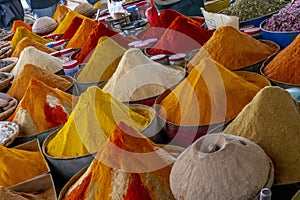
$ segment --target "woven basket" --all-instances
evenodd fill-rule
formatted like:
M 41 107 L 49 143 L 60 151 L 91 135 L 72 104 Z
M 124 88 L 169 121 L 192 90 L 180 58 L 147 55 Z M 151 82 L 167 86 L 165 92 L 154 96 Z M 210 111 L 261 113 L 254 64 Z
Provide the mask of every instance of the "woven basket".
M 10 85 L 11 81 L 12 81 L 14 76 L 12 75 L 14 74 L 4 72 L 0 72 L 0 75 L 4 75 L 8 78 L 4 79 L 6 80 L 0 81 L 0 91 L 1 91 Z
M 0 55 L 1 53 L 0 58 L 1 59 L 6 58 L 11 56 L 12 54 L 12 47 L 10 46 L 5 46 L 7 47 L 3 47 L 0 51 Z
M 6 126 L 10 128 L 11 130 L 12 128 L 12 133 L 8 135 L 8 134 L 4 136 L 5 135 L 0 136 L 0 145 L 9 146 L 19 134 L 19 128 L 18 124 L 17 124 L 13 122 L 5 121 L 1 121 L 0 123 L 2 126 Z M 1 132 L 0 134 L 2 134 Z
M 0 67 L 0 72 L 5 72 L 9 73 L 11 71 L 18 61 L 18 58 L 16 57 L 10 57 L 2 59 L 1 58 L 0 62 L 3 61 L 10 61 L 14 62 L 10 64 L 1 68 Z

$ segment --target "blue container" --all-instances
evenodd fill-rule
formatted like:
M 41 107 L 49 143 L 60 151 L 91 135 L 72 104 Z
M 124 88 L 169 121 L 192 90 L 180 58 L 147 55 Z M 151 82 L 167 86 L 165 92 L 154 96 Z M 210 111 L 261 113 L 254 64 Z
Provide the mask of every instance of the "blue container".
M 257 18 L 256 18 L 246 21 L 240 22 L 239 25 L 240 28 L 247 25 L 254 25 L 254 27 L 259 27 L 261 23 L 265 20 L 269 18 L 274 14 L 278 12 L 274 12 Z
M 262 38 L 266 40 L 270 40 L 278 44 L 281 48 L 282 49 L 286 47 L 293 42 L 293 41 L 297 36 L 300 32 L 300 31 L 286 32 L 280 32 L 268 31 L 263 28 L 266 20 L 265 20 L 260 24 L 260 28 L 262 32 Z

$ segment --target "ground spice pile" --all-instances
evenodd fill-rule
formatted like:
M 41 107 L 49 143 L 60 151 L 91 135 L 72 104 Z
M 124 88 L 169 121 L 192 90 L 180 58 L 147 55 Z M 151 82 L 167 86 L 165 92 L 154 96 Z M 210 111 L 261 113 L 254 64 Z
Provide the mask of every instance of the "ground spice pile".
M 70 10 L 67 6 L 60 4 L 58 4 L 56 8 L 55 12 L 52 18 L 59 24 L 61 23 L 69 11 Z
M 21 53 L 26 47 L 31 46 L 35 47 L 37 49 L 46 53 L 50 53 L 55 52 L 55 50 L 46 46 L 43 44 L 37 41 L 32 38 L 28 37 L 26 37 L 20 40 L 12 54 L 12 57 L 19 57 Z
M 117 44 L 115 41 L 108 37 L 101 37 L 99 40 L 95 50 L 92 54 L 90 58 L 87 63 L 82 70 L 78 75 L 76 79 L 80 82 L 96 82 L 100 81 L 107 80 L 112 76 L 116 69 L 121 59 L 123 54 L 125 53 L 126 49 Z
M 299 70 L 300 62 L 300 35 L 298 35 L 294 41 L 288 46 L 280 52 L 276 56 L 264 69 L 263 71 L 266 76 L 276 81 L 293 84 L 300 84 L 300 68 Z
M 238 115 L 245 105 L 247 105 L 261 88 L 246 80 L 242 77 L 227 69 L 219 63 L 207 58 L 202 60 L 194 69 L 192 69 L 187 78 L 184 80 L 158 104 L 163 107 L 158 110 L 159 114 L 168 121 L 177 125 L 190 126 L 200 126 L 219 123 L 229 121 Z
M 18 149 L 11 148 L 7 148 L 1 145 L 0 146 L 0 186 L 7 187 L 17 184 L 47 172 L 48 170 L 46 165 L 46 161 L 45 161 L 41 152 L 37 151 L 30 151 Z
M 139 38 L 140 38 L 143 40 L 150 38 L 160 38 L 166 30 L 178 16 L 185 18 L 187 18 L 188 17 L 174 10 L 170 9 L 163 9 L 158 17 L 158 19 L 154 24 L 152 29 L 152 27 L 148 29 L 140 35 L 139 34 Z M 192 21 L 194 25 L 198 26 L 200 27 L 204 22 L 204 18 L 203 20 L 197 21 Z
M 300 159 L 299 161 L 300 153 L 300 107 L 299 102 L 296 102 L 287 91 L 278 87 L 270 87 L 263 88 L 242 111 L 236 118 L 224 131 L 226 133 L 241 136 L 249 139 L 261 146 L 274 163 L 275 171 L 275 183 L 280 184 L 288 184 L 300 181 Z
M 55 192 L 54 192 L 52 188 L 49 189 L 43 192 L 38 192 L 40 193 L 35 192 L 33 193 L 17 192 L 13 190 L 6 188 L 0 187 L 0 194 L 3 199 L 10 200 L 52 200 L 56 198 Z
M 229 26 L 222 26 L 217 29 L 212 36 L 203 46 L 193 59 L 189 62 L 187 66 L 189 70 L 200 62 L 200 60 L 204 58 L 209 57 L 215 60 L 227 68 L 231 70 L 235 70 L 243 68 L 257 63 L 265 59 L 275 53 L 278 49 L 272 46 L 266 44 L 255 39 L 248 35 L 241 32 L 233 27 Z
M 50 42 L 50 40 L 44 38 L 30 31 L 24 27 L 18 27 L 13 37 L 11 43 L 12 48 L 13 46 L 13 50 L 15 49 L 17 45 L 23 38 L 28 37 L 29 37 L 43 44 Z
M 71 10 L 70 9 L 64 18 L 58 26 L 54 31 L 53 33 L 58 34 L 64 34 L 65 32 L 68 28 L 72 21 L 76 16 L 83 19 L 86 18 L 85 16 L 81 15 L 74 11 Z
M 194 20 L 186 17 L 178 16 L 172 23 L 164 33 L 158 41 L 157 44 L 147 51 L 148 54 L 153 55 L 162 54 L 166 54 L 185 53 L 191 51 L 195 49 L 199 49 L 205 42 L 209 40 L 213 33 L 213 31 L 204 29 L 197 25 Z
M 33 78 L 28 84 L 27 89 L 16 110 L 13 115 L 8 120 L 17 123 L 20 127 L 20 136 L 28 136 L 33 135 L 38 133 L 55 127 L 64 124 L 67 120 L 72 110 L 72 95 L 66 93 L 57 89 L 52 88 L 48 86 L 42 82 L 37 80 Z
M 32 31 L 32 27 L 25 23 L 24 21 L 20 20 L 15 20 L 13 23 L 13 25 L 11 29 L 11 31 L 16 32 L 17 28 L 20 27 L 24 27 L 30 31 Z
M 66 47 L 67 48 L 82 48 L 86 42 L 87 34 L 89 34 L 92 32 L 93 26 L 97 24 L 96 22 L 91 19 L 87 18 L 84 18 L 80 26 L 71 39 L 68 43 Z
M 99 24 L 94 25 L 91 32 L 88 37 L 87 39 L 81 48 L 81 50 L 77 55 L 76 53 L 75 59 L 81 63 L 88 60 L 91 56 L 92 52 L 96 47 L 99 39 L 102 37 L 106 36 L 111 38 L 117 43 L 121 46 L 125 48 L 128 48 L 128 43 L 135 41 L 129 37 L 125 37 L 115 31 L 108 28 L 102 23 L 97 23 Z
M 157 96 L 163 92 L 167 89 L 177 84 L 184 78 L 185 74 L 181 71 L 177 70 L 174 68 L 164 66 L 158 63 L 153 61 L 149 58 L 143 54 L 141 50 L 132 48 L 126 51 L 121 60 L 115 72 L 105 85 L 103 90 L 109 93 L 113 96 L 119 100 L 123 102 L 133 101 L 145 99 L 152 97 Z
M 74 35 L 82 23 L 83 19 L 77 16 L 75 16 L 64 33 L 59 39 L 71 39 Z
M 67 122 L 52 140 L 51 139 L 46 147 L 46 153 L 54 157 L 65 158 L 75 157 L 97 152 L 106 140 L 107 137 L 114 128 L 117 122 L 123 121 L 138 130 L 141 130 L 147 126 L 150 121 L 151 120 L 131 110 L 124 104 L 115 99 L 110 94 L 103 92 L 98 86 L 90 86 L 86 92 L 82 93 L 76 105 Z
M 48 71 L 52 73 L 55 73 L 61 70 L 62 70 L 62 65 L 64 61 L 63 60 L 50 55 L 49 54 L 39 50 L 32 46 L 27 46 L 21 53 L 19 59 L 17 63 L 11 71 L 11 72 L 14 76 L 14 78 L 17 78 L 18 76 L 22 71 L 26 63 L 27 64 L 32 64 Z
M 67 200 L 80 199 L 96 199 L 115 200 L 119 199 L 128 200 L 138 199 L 149 200 L 153 200 L 166 199 L 173 200 L 174 198 L 171 192 L 169 184 L 169 176 L 171 169 L 171 163 L 175 160 L 172 156 L 149 140 L 124 123 L 120 122 L 113 130 L 108 139 L 93 161 L 90 167 L 90 174 L 80 183 L 78 185 L 66 198 Z
M 24 68 L 20 74 L 13 82 L 7 93 L 13 97 L 19 102 L 23 97 L 25 93 L 27 87 L 32 77 L 40 81 L 53 88 L 57 88 L 63 91 L 64 91 L 69 88 L 72 84 L 70 81 L 62 77 L 49 72 L 49 71 L 43 69 L 34 65 L 30 64 L 25 64 Z

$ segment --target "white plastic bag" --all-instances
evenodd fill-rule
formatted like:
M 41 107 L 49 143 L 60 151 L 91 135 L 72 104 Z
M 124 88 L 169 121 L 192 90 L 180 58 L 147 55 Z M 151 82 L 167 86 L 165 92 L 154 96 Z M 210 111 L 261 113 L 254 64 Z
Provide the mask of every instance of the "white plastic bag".
M 226 25 L 230 25 L 238 29 L 239 27 L 239 17 L 235 16 L 230 16 L 222 14 L 209 12 L 205 11 L 205 9 L 204 8 L 200 8 L 204 17 L 207 28 L 211 30 L 217 29 L 218 27 Z

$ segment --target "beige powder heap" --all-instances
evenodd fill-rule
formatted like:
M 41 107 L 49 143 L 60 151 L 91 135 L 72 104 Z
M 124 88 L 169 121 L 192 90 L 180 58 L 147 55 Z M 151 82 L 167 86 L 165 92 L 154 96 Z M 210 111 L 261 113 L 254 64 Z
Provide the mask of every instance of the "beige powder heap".
M 179 83 L 184 77 L 184 72 L 179 70 L 175 68 L 164 66 L 158 63 L 153 61 L 142 53 L 141 50 L 132 48 L 126 51 L 121 60 L 115 72 L 104 87 L 103 90 L 109 93 L 113 96 L 119 100 L 123 102 L 129 101 L 133 101 L 145 99 L 159 95 L 167 89 Z
M 64 61 L 58 58 L 52 56 L 31 46 L 29 46 L 24 49 L 21 53 L 18 61 L 16 65 L 11 71 L 15 78 L 18 76 L 23 69 L 25 64 L 32 64 L 46 70 L 50 72 L 55 73 L 62 69 L 62 65 Z
M 269 86 L 261 90 L 253 99 L 241 112 L 236 118 L 224 131 L 226 133 L 245 137 L 251 140 L 261 146 L 272 160 L 275 168 L 275 183 L 280 184 L 288 184 L 300 181 L 300 104 L 294 100 L 288 92 L 278 87 L 273 87 Z

